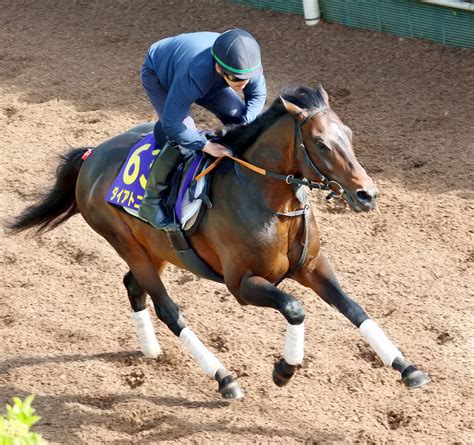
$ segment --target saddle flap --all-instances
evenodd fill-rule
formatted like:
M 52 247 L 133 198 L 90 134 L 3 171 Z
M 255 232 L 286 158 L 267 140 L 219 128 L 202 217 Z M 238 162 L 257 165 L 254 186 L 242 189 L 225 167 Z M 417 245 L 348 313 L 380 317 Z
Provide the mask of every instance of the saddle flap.
M 205 203 L 207 207 L 212 207 L 208 196 L 208 192 L 210 185 L 210 177 L 205 177 L 196 182 L 195 177 L 206 168 L 209 162 L 209 158 L 205 154 L 200 152 L 194 155 L 187 161 L 183 171 L 182 178 L 180 182 L 180 187 L 174 208 L 175 214 L 177 219 L 185 230 L 188 231 L 198 222 L 198 214 L 203 202 Z

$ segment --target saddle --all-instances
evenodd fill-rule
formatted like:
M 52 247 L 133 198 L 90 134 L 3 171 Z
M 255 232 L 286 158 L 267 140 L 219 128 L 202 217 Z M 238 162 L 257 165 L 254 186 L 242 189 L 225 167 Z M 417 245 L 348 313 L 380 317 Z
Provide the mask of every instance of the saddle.
M 216 273 L 196 254 L 187 240 L 197 229 L 207 208 L 211 208 L 212 204 L 209 195 L 211 180 L 211 175 L 206 175 L 198 181 L 195 179 L 198 174 L 206 169 L 211 160 L 203 153 L 192 153 L 180 163 L 171 177 L 168 197 L 166 201 L 166 206 L 169 214 L 174 215 L 179 230 L 167 233 L 170 242 L 183 262 L 189 270 L 199 276 L 216 282 L 223 283 L 223 277 Z M 146 182 L 152 165 L 161 148 L 155 140 L 153 133 L 148 133 L 132 146 L 126 159 L 111 186 L 106 197 L 106 202 L 120 207 L 128 213 L 138 218 L 138 211 L 145 192 Z

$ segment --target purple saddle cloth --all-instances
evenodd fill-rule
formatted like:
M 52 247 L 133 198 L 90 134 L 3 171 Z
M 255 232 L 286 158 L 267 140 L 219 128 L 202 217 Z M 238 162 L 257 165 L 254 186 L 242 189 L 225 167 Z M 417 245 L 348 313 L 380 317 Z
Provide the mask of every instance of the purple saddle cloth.
M 136 215 L 138 211 L 144 196 L 147 181 L 150 171 L 152 165 L 160 151 L 161 147 L 156 141 L 152 133 L 149 133 L 136 143 L 130 150 L 126 159 L 121 168 L 119 173 L 113 182 L 106 196 L 107 202 L 124 208 L 129 213 Z M 186 220 L 189 219 L 189 215 L 183 213 L 183 205 L 186 210 L 186 206 L 193 197 L 190 198 L 188 190 L 193 180 L 194 176 L 198 173 L 198 169 L 202 168 L 204 153 L 198 153 L 194 158 L 181 184 L 175 206 L 175 211 L 178 219 L 182 224 L 184 215 Z

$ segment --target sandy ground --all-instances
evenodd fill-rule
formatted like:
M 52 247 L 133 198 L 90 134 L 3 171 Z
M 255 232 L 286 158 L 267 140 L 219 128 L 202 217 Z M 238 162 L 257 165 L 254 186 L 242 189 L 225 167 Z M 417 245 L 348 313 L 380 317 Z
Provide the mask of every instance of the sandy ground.
M 334 109 L 354 131 L 357 154 L 382 191 L 378 210 L 360 216 L 314 192 L 311 200 L 319 223 L 324 251 L 329 255 L 346 290 L 367 309 L 404 353 L 432 376 L 432 384 L 412 392 L 402 386 L 395 371 L 383 367 L 351 324 L 314 295 L 290 281 L 281 285 L 305 302 L 307 334 L 305 363 L 290 385 L 280 390 L 271 381 L 272 366 L 282 350 L 286 322 L 275 311 L 239 306 L 223 286 L 207 282 L 170 266 L 164 282 L 198 335 L 236 376 L 247 394 L 242 401 L 230 403 L 221 400 L 214 381 L 207 379 L 169 330 L 156 320 L 156 330 L 165 353 L 158 361 L 142 358 L 131 321 L 131 311 L 121 280 L 127 268 L 110 247 L 77 216 L 41 238 L 1 235 L 0 373 L 0 404 L 15 395 L 36 394 L 35 405 L 43 418 L 36 428 L 51 443 L 77 444 L 222 443 L 276 443 L 473 444 L 472 333 L 472 287 L 473 147 L 473 51 L 324 24 L 306 28 L 301 17 L 262 11 L 220 1 L 147 2 L 143 0 L 3 1 L 0 13 L 0 138 L 2 149 L 0 198 L 2 223 L 23 209 L 52 181 L 58 157 L 72 146 L 92 145 L 154 116 L 140 85 L 138 71 L 148 45 L 160 38 L 182 32 L 243 27 L 255 35 L 262 45 L 270 101 L 285 84 L 323 84 L 330 93 Z M 196 120 L 203 128 L 214 128 L 217 120 L 197 109 Z

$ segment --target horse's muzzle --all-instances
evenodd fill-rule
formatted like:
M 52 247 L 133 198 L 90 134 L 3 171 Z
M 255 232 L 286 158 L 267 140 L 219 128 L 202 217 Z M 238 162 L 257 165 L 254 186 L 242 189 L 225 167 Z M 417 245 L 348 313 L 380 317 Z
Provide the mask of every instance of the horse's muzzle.
M 355 191 L 351 191 L 345 190 L 344 197 L 350 206 L 353 211 L 360 212 L 367 212 L 374 209 L 376 205 L 376 201 L 378 196 L 379 196 L 379 192 L 376 186 L 372 185 Z
M 374 209 L 376 205 L 376 201 L 379 194 L 378 188 L 374 184 L 373 186 L 362 189 L 357 190 L 355 194 L 355 198 L 354 200 L 358 207 L 359 207 L 359 211 L 364 211 L 366 212 Z

